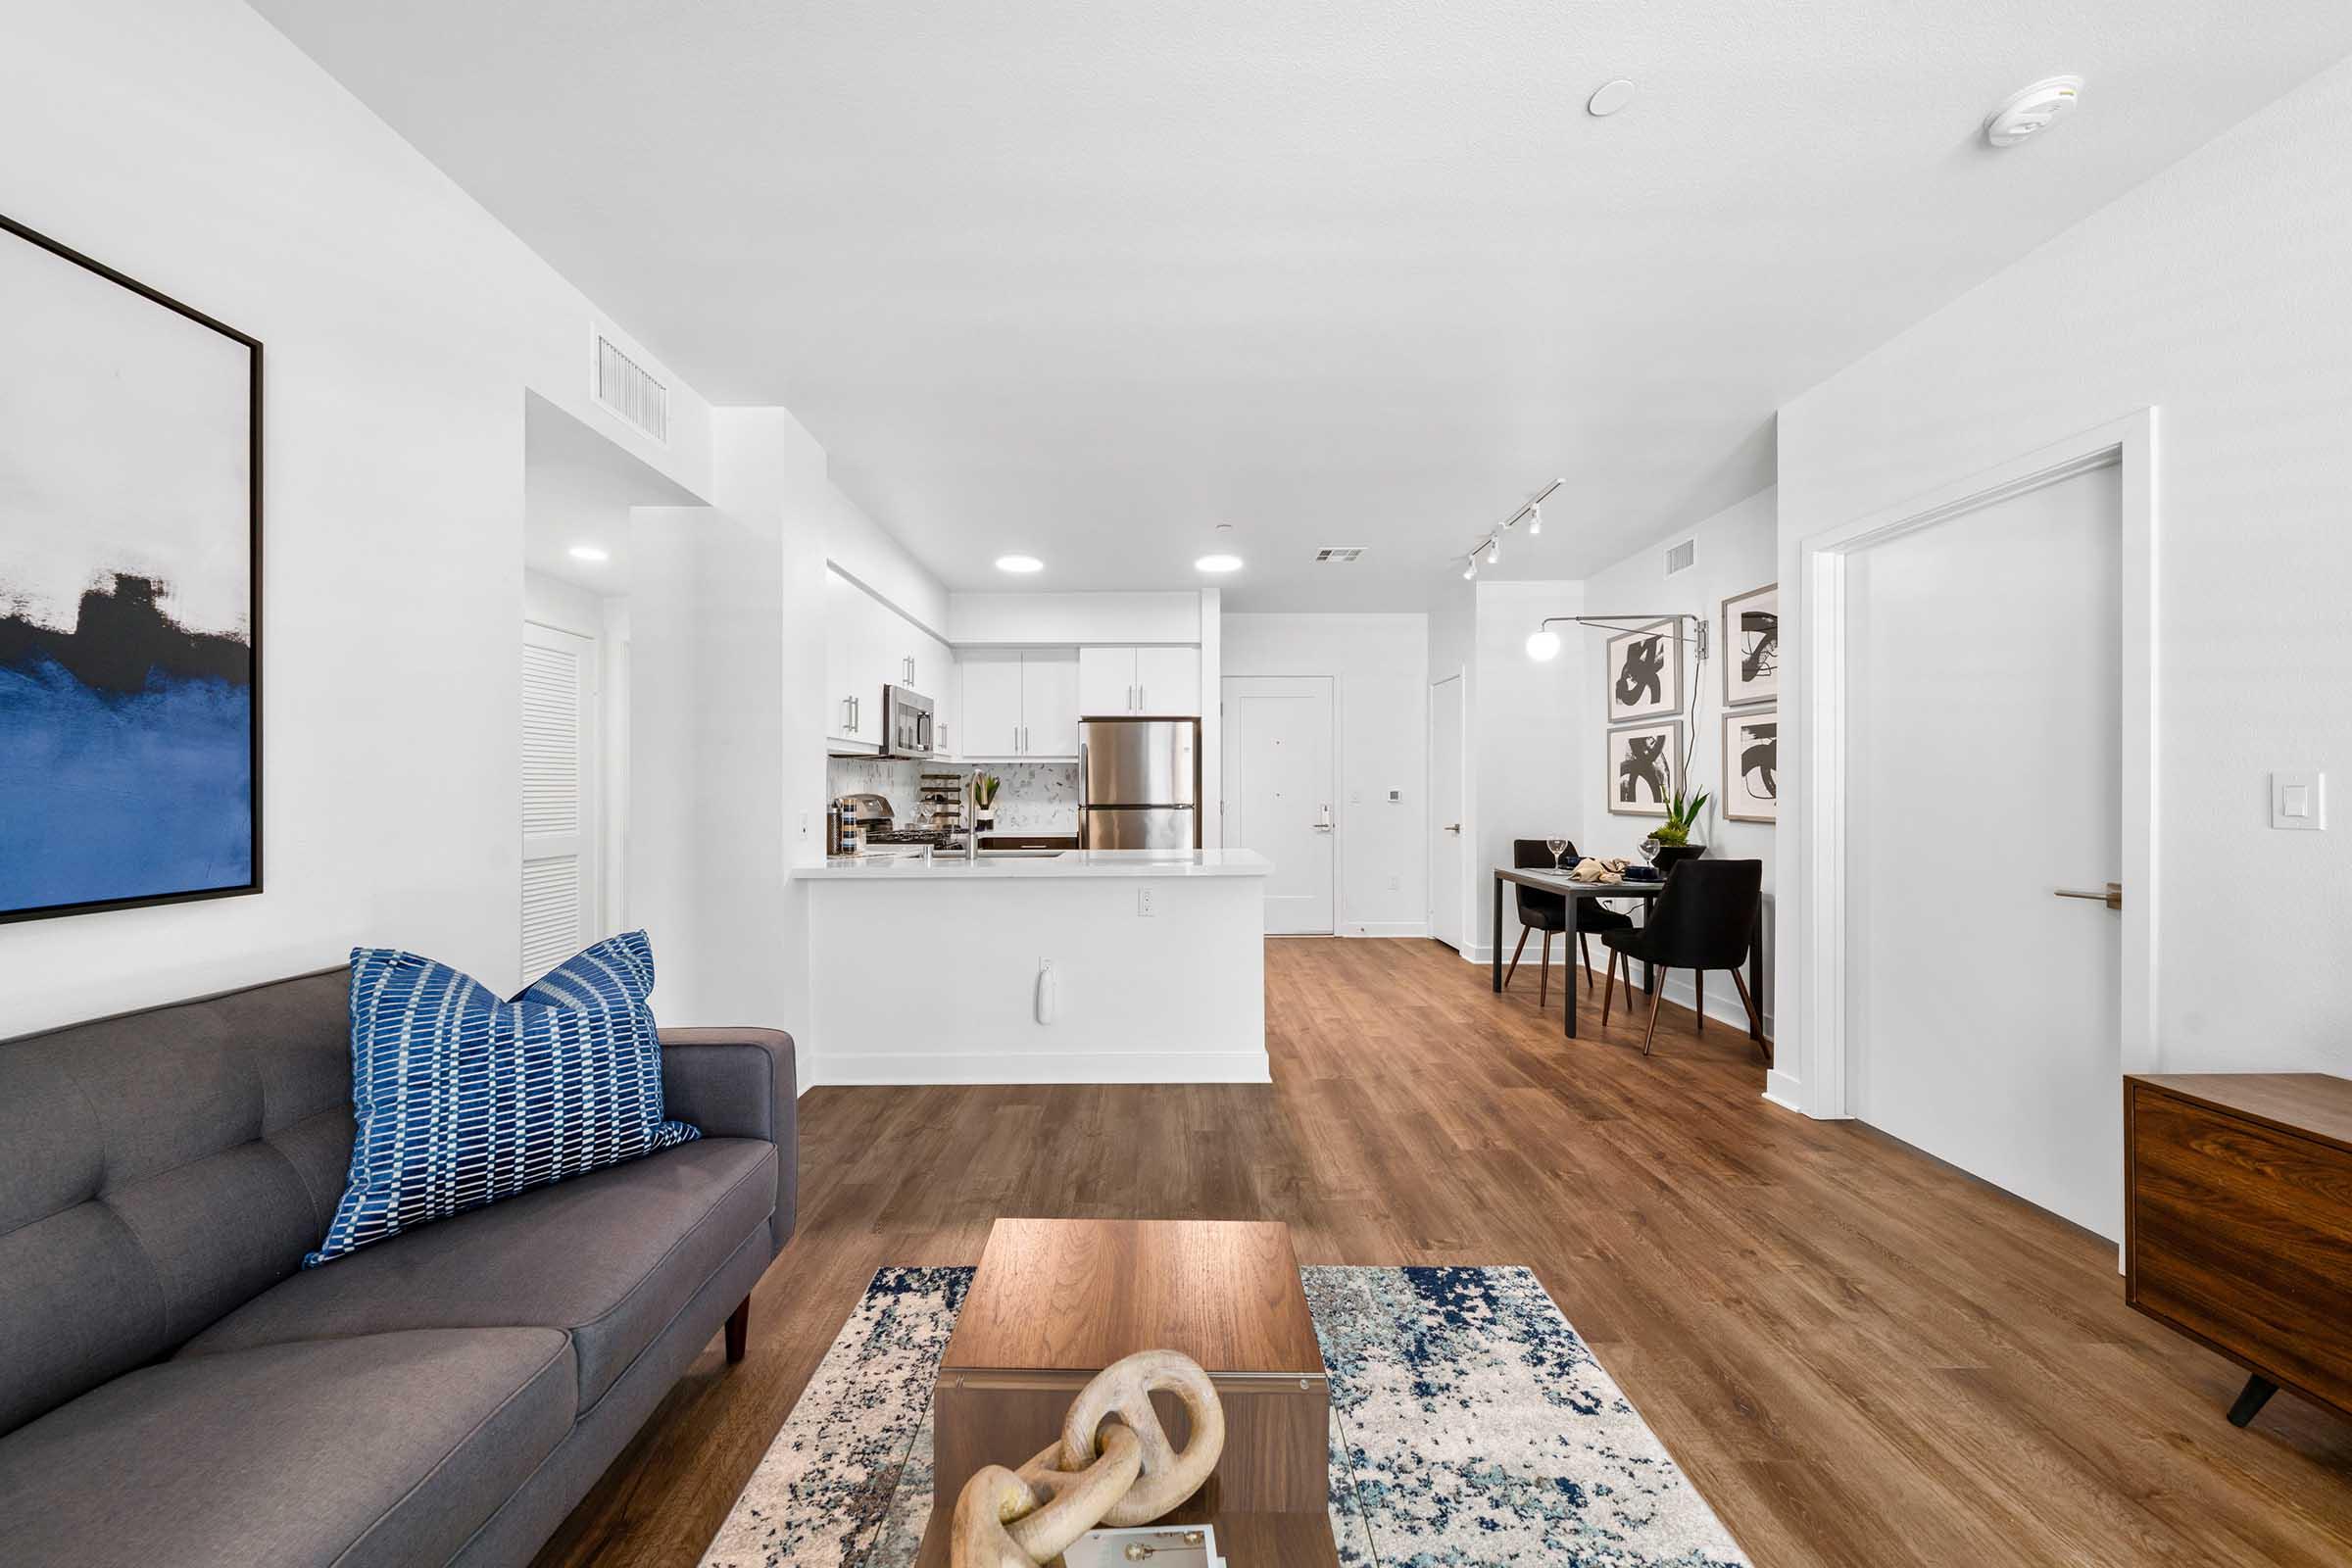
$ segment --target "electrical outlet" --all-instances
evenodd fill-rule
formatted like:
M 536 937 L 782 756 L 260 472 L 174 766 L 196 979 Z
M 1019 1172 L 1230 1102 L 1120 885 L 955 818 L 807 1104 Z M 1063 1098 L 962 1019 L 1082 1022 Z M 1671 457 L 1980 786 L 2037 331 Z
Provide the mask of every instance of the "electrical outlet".
M 1140 917 L 1152 917 L 1156 914 L 1154 889 L 1148 884 L 1137 889 L 1137 912 Z
M 1387 887 L 1389 891 L 1400 891 L 1400 876 L 1396 874 L 1390 874 L 1387 879 Z
M 1348 798 L 1350 804 L 1361 805 L 1363 798 L 1361 789 L 1350 790 Z
M 2325 774 L 2317 771 L 2274 772 L 2271 776 L 2271 826 L 2279 829 L 2302 831 L 2321 831 L 2326 827 L 2325 801 Z

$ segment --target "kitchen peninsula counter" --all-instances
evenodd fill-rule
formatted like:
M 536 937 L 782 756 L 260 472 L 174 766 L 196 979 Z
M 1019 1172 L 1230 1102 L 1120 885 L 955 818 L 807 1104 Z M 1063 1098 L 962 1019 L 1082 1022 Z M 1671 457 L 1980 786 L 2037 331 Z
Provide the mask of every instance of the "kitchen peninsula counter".
M 1007 856 L 860 857 L 794 869 L 808 904 L 811 1025 L 801 1045 L 813 1058 L 811 1080 L 822 1084 L 952 1084 L 1270 1082 L 1264 1024 L 1264 886 L 1273 863 L 1254 852 L 1124 850 Z
M 798 868 L 793 875 L 804 880 L 900 881 L 996 879 L 1266 877 L 1272 870 L 1272 862 L 1254 851 L 1214 849 L 1189 852 L 1147 850 L 1061 851 L 1057 853 L 1004 852 L 967 861 L 959 851 L 937 852 L 927 860 L 917 856 L 870 855 L 830 859 L 821 865 Z

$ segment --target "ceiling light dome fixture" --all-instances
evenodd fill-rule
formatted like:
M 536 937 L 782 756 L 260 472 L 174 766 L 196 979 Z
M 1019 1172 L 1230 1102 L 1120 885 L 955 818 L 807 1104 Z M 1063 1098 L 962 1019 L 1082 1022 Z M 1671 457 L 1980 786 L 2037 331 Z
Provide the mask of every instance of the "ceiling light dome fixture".
M 1197 570 L 1207 573 L 1229 573 L 1240 569 L 1245 564 L 1240 557 L 1228 554 L 1212 554 L 1198 559 L 1195 564 Z
M 1982 130 L 1987 143 L 1996 148 L 2010 147 L 2038 134 L 2077 107 L 2083 84 L 2082 76 L 2062 74 L 2034 83 L 2018 91 L 1986 117 Z
M 1032 556 L 1013 554 L 999 557 L 995 562 L 996 567 L 1002 571 L 1024 574 L 1040 571 L 1043 566 L 1042 561 Z

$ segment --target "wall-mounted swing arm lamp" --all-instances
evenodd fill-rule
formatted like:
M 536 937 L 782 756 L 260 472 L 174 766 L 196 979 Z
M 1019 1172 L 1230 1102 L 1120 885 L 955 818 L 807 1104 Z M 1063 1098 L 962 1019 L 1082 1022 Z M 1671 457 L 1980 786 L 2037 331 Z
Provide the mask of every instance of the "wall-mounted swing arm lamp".
M 1561 650 L 1561 637 L 1549 628 L 1559 623 L 1598 627 L 1613 631 L 1642 631 L 1666 620 L 1676 623 L 1678 640 L 1692 646 L 1694 662 L 1703 663 L 1708 657 L 1707 618 L 1689 612 L 1670 612 L 1650 615 L 1574 615 L 1545 617 L 1525 643 L 1529 657 L 1540 662 L 1553 660 Z

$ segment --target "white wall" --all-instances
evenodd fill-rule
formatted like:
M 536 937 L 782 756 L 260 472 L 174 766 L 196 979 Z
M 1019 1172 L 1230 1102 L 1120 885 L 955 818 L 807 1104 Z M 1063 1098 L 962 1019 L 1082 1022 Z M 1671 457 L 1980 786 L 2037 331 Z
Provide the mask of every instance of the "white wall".
M 1477 683 L 1471 695 L 1473 781 L 1476 799 L 1473 829 L 1475 956 L 1484 959 L 1493 939 L 1493 866 L 1511 863 L 1513 839 L 1545 837 L 1555 830 L 1581 835 L 1592 783 L 1594 738 L 1587 714 L 1590 661 L 1577 638 L 1563 634 L 1562 654 L 1550 661 L 1535 661 L 1524 650 L 1527 639 L 1546 616 L 1581 614 L 1588 597 L 1581 582 L 1483 582 L 1476 583 L 1475 649 Z M 1502 939 L 1515 943 L 1518 926 L 1506 897 Z
M 2352 130 L 2352 64 L 2337 65 L 1788 405 L 1780 415 L 1781 580 L 1790 582 L 1798 540 L 2150 405 L 2161 411 L 2157 460 L 2157 1053 L 2165 1070 L 2352 1069 L 2352 988 L 2341 940 L 2352 910 L 2352 537 L 2343 520 L 2352 486 L 2352 293 L 2343 282 L 2352 247 L 2352 189 L 2341 176 Z M 2280 767 L 2333 768 L 2337 815 L 2326 833 L 2278 833 L 2266 826 L 2266 772 Z M 1782 1040 L 1793 1031 L 1792 943 L 1783 953 Z M 1773 1093 L 1801 1098 L 1793 1054 L 1784 1048 Z M 1801 864 L 1801 834 L 1785 819 L 1779 847 L 1785 865 Z M 1793 882 L 1781 890 L 1783 929 L 1796 921 Z
M 949 640 L 958 645 L 1197 644 L 1217 616 L 1213 590 L 1206 596 L 1200 592 L 996 593 L 956 592 L 949 596 Z
M 341 962 L 354 943 L 399 943 L 503 981 L 518 970 L 518 613 L 522 592 L 525 395 L 532 389 L 698 495 L 710 484 L 708 409 L 672 375 L 672 445 L 645 442 L 586 400 L 591 304 L 256 15 L 233 0 L 92 0 L 70 6 L 12 6 L 0 65 L 0 190 L 17 220 L 266 342 L 263 895 L 0 927 L 0 1035 Z M 388 745 L 384 735 L 428 713 L 433 745 Z
M 1422 613 L 1230 613 L 1221 617 L 1223 674 L 1228 677 L 1330 676 L 1335 680 L 1338 736 L 1335 754 L 1340 868 L 1339 933 L 1355 936 L 1418 936 L 1426 934 L 1429 858 L 1427 798 L 1428 616 Z M 1389 803 L 1391 790 L 1401 791 L 1401 802 Z
M 949 593 L 937 578 L 829 479 L 820 492 L 809 495 L 805 504 L 820 514 L 824 560 L 911 621 L 945 640 L 951 620 Z
M 1759 1000 L 1771 1019 L 1771 921 L 1776 886 L 1773 825 L 1731 821 L 1721 814 L 1724 641 L 1720 613 L 1721 601 L 1774 581 L 1778 564 L 1778 511 L 1775 491 L 1768 488 L 1690 527 L 1675 529 L 1585 580 L 1586 612 L 1605 615 L 1690 612 L 1703 616 L 1709 625 L 1710 659 L 1699 672 L 1690 782 L 1713 796 L 1694 837 L 1708 846 L 1711 858 L 1762 859 L 1766 895 L 1766 997 Z M 1586 759 L 1592 786 L 1579 846 L 1597 854 L 1631 856 L 1659 819 L 1610 814 L 1606 754 L 1598 741 L 1605 727 L 1605 644 L 1610 633 L 1597 628 L 1562 628 L 1565 641 L 1582 645 L 1587 657 L 1584 728 L 1592 745 Z M 1746 1027 L 1735 988 L 1720 976 L 1708 995 L 1709 1012 Z M 1667 545 L 1688 539 L 1696 541 L 1695 564 L 1670 577 L 1664 575 L 1663 555 Z M 1687 972 L 1670 977 L 1668 998 L 1687 1006 L 1691 1000 L 1692 980 Z
M 1462 680 L 1461 844 L 1459 886 L 1467 957 L 1479 956 L 1482 925 L 1492 922 L 1479 912 L 1483 904 L 1490 905 L 1491 869 L 1479 862 L 1479 819 L 1476 763 L 1478 741 L 1477 595 L 1472 584 L 1450 577 L 1440 586 L 1428 614 L 1429 634 L 1428 680 L 1432 685 L 1457 675 Z M 1427 826 L 1433 875 L 1442 858 L 1435 853 L 1444 824 L 1433 817 Z M 1438 792 L 1434 774 L 1423 790 L 1433 800 Z M 1440 764 L 1433 749 L 1430 762 L 1433 770 Z

